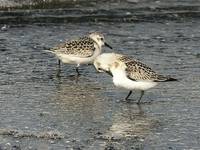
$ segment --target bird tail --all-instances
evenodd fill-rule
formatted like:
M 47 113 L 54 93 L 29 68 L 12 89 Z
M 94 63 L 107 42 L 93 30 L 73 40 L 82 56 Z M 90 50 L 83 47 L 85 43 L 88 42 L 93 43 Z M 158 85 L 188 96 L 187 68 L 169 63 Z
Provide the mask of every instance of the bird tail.
M 51 53 L 55 53 L 53 51 L 49 50 L 43 50 L 46 52 Z
M 179 81 L 177 80 L 179 79 L 173 78 L 170 76 L 168 76 L 158 75 L 156 82 L 166 82 L 175 81 Z
M 53 49 L 49 48 L 48 48 L 44 50 L 46 52 L 55 54 L 53 53 L 55 53 Z

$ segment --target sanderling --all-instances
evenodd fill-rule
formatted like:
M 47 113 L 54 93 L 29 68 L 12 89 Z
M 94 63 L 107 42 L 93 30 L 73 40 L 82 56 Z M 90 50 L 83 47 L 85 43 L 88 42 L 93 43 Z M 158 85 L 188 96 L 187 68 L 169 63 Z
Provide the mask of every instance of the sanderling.
M 128 100 L 129 96 L 132 94 L 132 90 L 140 90 L 141 94 L 139 99 L 137 103 L 139 104 L 141 99 L 144 94 L 144 91 L 154 87 L 155 86 L 160 82 L 174 81 L 178 80 L 169 76 L 164 76 L 159 74 L 154 71 L 149 67 L 143 63 L 128 56 L 114 53 L 103 53 L 96 58 L 94 62 L 94 65 L 98 72 L 106 72 L 112 76 L 113 78 L 113 82 L 116 87 L 118 87 L 130 90 L 128 94 L 125 99 Z
M 79 76 L 78 66 L 79 68 L 80 64 L 87 64 L 92 63 L 97 56 L 101 54 L 102 48 L 103 44 L 104 45 L 112 49 L 112 47 L 105 42 L 103 34 L 102 34 L 98 32 L 92 32 L 94 33 L 90 33 L 88 36 L 80 37 L 79 39 L 75 40 L 68 41 L 57 46 L 49 50 L 48 51 L 54 54 L 58 57 L 58 61 L 59 67 L 60 69 L 60 60 L 64 63 L 72 64 L 76 64 L 76 71 Z

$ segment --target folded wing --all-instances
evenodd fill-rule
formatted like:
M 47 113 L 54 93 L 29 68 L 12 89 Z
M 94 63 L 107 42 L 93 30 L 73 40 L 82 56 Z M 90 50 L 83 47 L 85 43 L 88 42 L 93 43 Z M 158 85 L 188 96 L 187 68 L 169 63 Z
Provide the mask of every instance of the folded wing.
M 175 81 L 177 80 L 173 78 L 172 78 L 169 76 L 165 76 L 158 74 L 149 67 L 141 62 L 137 60 L 132 59 L 131 57 L 123 56 L 120 59 L 124 62 L 127 68 L 126 67 L 126 71 L 125 69 L 128 78 L 135 81 L 142 80 L 158 82 Z
M 77 40 L 69 41 L 68 41 L 65 43 L 63 43 L 59 45 L 58 46 L 51 49 L 52 52 L 56 52 L 57 54 L 59 53 L 69 55 L 80 57 L 91 57 L 93 54 L 95 50 L 94 43 L 94 42 L 91 38 L 87 37 L 83 37 Z

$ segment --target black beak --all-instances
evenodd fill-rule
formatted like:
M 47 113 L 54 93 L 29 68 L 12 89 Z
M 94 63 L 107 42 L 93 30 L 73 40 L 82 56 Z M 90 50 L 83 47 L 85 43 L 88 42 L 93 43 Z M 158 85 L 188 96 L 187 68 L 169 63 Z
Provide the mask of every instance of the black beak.
M 112 73 L 109 71 L 99 68 L 95 70 L 102 70 L 103 71 L 109 75 L 113 77 Z M 99 72 L 98 71 L 98 73 L 99 73 Z
M 113 77 L 112 73 L 109 71 L 105 71 L 106 73 Z
M 110 45 L 105 42 L 104 45 L 111 49 L 113 48 L 110 46 Z

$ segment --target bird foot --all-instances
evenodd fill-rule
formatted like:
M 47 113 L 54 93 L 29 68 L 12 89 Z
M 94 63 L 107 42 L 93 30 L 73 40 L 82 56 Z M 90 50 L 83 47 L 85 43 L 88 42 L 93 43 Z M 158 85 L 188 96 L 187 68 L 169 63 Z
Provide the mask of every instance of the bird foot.
M 129 103 L 134 104 L 140 105 L 141 104 L 151 104 L 152 103 L 152 99 L 151 101 L 142 101 L 138 102 L 138 100 L 132 99 L 122 99 L 121 102 Z

